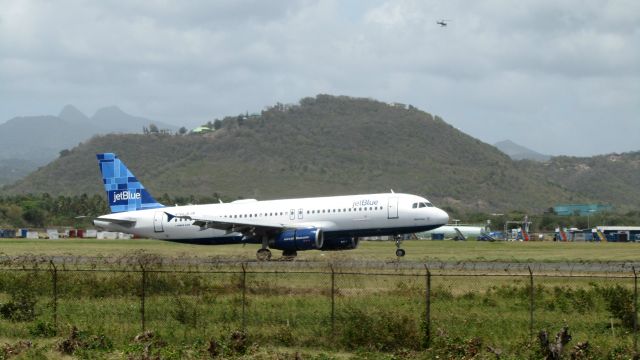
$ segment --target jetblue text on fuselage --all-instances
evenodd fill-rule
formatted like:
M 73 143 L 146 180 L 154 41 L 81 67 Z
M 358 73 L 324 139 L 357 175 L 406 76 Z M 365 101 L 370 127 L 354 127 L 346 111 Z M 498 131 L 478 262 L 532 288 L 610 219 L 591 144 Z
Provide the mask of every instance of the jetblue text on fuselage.
M 115 193 L 113 195 L 113 201 L 114 203 L 118 201 L 125 200 L 136 199 L 140 199 L 142 194 L 138 193 L 134 193 L 129 191 L 121 191 L 123 192 Z
M 374 200 L 364 199 L 362 200 L 354 201 L 353 203 L 353 207 L 366 206 L 377 206 L 378 204 L 378 200 Z

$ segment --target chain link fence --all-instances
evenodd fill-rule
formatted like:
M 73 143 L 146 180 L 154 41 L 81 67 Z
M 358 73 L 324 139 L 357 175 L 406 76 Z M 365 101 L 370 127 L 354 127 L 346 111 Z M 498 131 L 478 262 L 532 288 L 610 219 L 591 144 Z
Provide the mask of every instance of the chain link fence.
M 145 330 L 152 330 L 167 342 L 179 343 L 221 337 L 233 331 L 243 331 L 256 343 L 278 346 L 354 350 L 360 349 L 393 352 L 402 349 L 463 357 L 481 353 L 506 357 L 545 355 L 544 338 L 551 346 L 562 344 L 565 352 L 589 354 L 593 357 L 632 356 L 638 355 L 637 276 L 635 270 L 611 274 L 543 272 L 537 273 L 530 268 L 525 271 L 480 271 L 467 268 L 431 270 L 427 263 L 421 267 L 380 266 L 373 270 L 341 264 L 309 269 L 288 265 L 226 264 L 209 269 L 145 265 L 104 268 L 57 265 L 52 261 L 47 265 L 0 268 L 0 337 L 12 339 L 59 336 L 72 326 L 94 334 L 104 334 L 115 344 L 125 344 Z M 566 342 L 556 335 L 566 326 L 573 339 Z

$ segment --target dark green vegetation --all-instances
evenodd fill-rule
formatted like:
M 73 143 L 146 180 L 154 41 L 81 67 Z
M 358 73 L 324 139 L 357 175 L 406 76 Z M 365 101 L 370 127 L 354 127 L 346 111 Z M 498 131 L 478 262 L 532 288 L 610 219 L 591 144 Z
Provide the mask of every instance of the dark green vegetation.
M 47 192 L 58 195 L 98 194 L 102 192 L 94 153 L 108 151 L 116 152 L 157 197 L 165 193 L 171 196 L 219 196 L 231 199 L 239 197 L 267 199 L 285 197 L 381 192 L 394 191 L 424 194 L 437 204 L 467 211 L 543 210 L 558 203 L 594 201 L 613 204 L 618 210 L 640 206 L 640 195 L 637 190 L 640 179 L 640 153 L 590 159 L 560 158 L 544 164 L 527 161 L 515 162 L 495 148 L 459 131 L 438 118 L 412 107 L 399 107 L 371 100 L 320 95 L 315 98 L 305 98 L 296 106 L 275 106 L 254 117 L 230 117 L 216 123 L 217 131 L 203 136 L 139 135 L 112 135 L 95 138 L 73 149 L 69 153 L 17 183 L 2 190 L 6 194 Z M 594 165 L 586 168 L 584 162 Z
M 80 195 L 52 197 L 49 193 L 6 196 L 0 196 L 0 228 L 5 227 L 35 227 L 40 228 L 49 226 L 92 227 L 92 219 L 98 216 L 109 212 L 105 197 L 102 193 L 89 196 L 85 194 Z M 202 196 L 197 200 L 193 197 L 177 197 L 171 198 L 166 194 L 157 199 L 165 204 L 178 204 L 211 203 L 218 202 L 218 197 L 210 197 Z
M 355 273 L 338 265 L 335 272 L 311 269 L 301 272 L 286 271 L 286 263 L 279 266 L 285 271 L 251 265 L 246 272 L 237 266 L 220 264 L 216 267 L 164 268 L 147 261 L 148 257 L 129 262 L 145 264 L 145 272 L 138 266 L 127 267 L 117 266 L 96 270 L 67 266 L 56 269 L 45 265 L 39 269 L 10 266 L 0 269 L 0 334 L 7 344 L 17 344 L 20 339 L 31 339 L 37 348 L 29 351 L 56 355 L 69 354 L 82 358 L 104 358 L 118 355 L 133 358 L 160 356 L 164 359 L 199 358 L 275 358 L 274 349 L 284 359 L 295 351 L 321 359 L 345 357 L 368 358 L 469 358 L 492 359 L 498 351 L 501 359 L 542 358 L 536 335 L 539 330 L 547 330 L 552 336 L 564 326 L 568 326 L 573 338 L 564 352 L 568 358 L 578 343 L 588 342 L 581 359 L 626 359 L 633 355 L 632 306 L 634 277 L 597 277 L 529 276 L 525 274 L 432 273 L 429 281 L 425 272 L 400 272 L 391 267 L 372 273 Z M 427 318 L 427 293 L 430 305 Z

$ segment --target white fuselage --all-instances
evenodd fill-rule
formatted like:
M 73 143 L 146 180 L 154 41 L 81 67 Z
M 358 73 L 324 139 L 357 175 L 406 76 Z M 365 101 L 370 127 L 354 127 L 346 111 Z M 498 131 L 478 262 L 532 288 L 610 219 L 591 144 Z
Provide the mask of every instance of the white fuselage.
M 183 217 L 204 218 L 214 221 L 241 222 L 274 227 L 305 226 L 322 229 L 325 236 L 357 236 L 392 235 L 430 230 L 446 224 L 448 220 L 448 213 L 430 204 L 425 198 L 407 194 L 385 193 L 375 194 L 259 201 L 253 200 L 242 200 L 230 203 L 180 206 L 116 213 L 102 216 L 94 221 L 95 225 L 104 230 L 130 233 L 141 237 L 197 243 L 206 238 L 209 243 L 231 243 L 243 238 L 241 234 L 193 225 L 191 221 Z M 113 221 L 101 221 L 100 219 L 125 220 L 135 222 L 134 226 L 126 226 Z M 425 207 L 415 207 L 416 203 L 429 204 Z

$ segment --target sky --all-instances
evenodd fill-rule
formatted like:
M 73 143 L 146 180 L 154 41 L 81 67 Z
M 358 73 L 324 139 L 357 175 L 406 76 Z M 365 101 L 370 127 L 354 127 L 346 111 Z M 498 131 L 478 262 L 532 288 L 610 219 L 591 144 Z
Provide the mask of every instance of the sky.
M 268 1 L 257 0 L 179 1 L 162 0 L 96 1 L 66 0 L 0 0 L 0 123 L 17 116 L 58 114 L 64 105 L 72 104 L 90 116 L 101 107 L 116 105 L 128 113 L 189 128 L 226 115 L 257 112 L 276 103 L 296 103 L 302 98 L 322 94 L 343 95 L 410 104 L 437 116 L 470 135 L 490 144 L 507 139 L 545 154 L 579 156 L 640 150 L 640 0 L 480 0 L 474 1 L 384 0 L 290 0 Z M 435 24 L 439 19 L 449 19 L 447 28 Z

